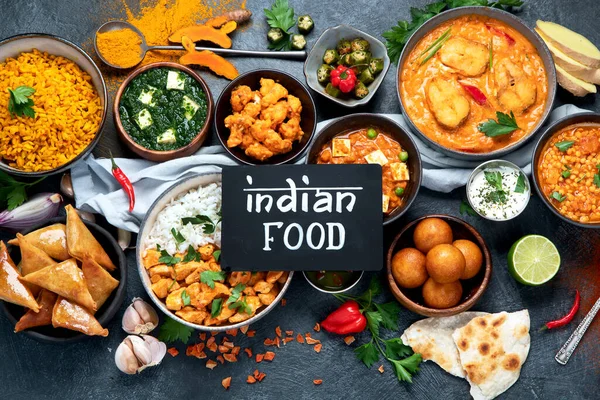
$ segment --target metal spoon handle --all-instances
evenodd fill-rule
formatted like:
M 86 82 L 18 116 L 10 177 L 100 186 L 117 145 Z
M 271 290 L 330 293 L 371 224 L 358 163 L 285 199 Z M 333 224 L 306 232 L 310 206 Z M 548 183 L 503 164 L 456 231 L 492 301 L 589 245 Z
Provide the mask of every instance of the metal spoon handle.
M 555 360 L 562 365 L 566 365 L 579 343 L 588 328 L 592 322 L 594 318 L 600 309 L 600 297 L 573 333 L 565 343 L 556 355 Z
M 228 49 L 205 47 L 196 47 L 196 50 L 200 51 L 205 50 L 209 50 L 217 54 L 233 56 L 259 57 L 266 58 L 291 59 L 304 60 L 307 55 L 306 51 L 262 51 L 246 50 Z M 150 46 L 149 45 L 148 50 L 183 50 L 183 46 L 169 45 L 164 45 Z

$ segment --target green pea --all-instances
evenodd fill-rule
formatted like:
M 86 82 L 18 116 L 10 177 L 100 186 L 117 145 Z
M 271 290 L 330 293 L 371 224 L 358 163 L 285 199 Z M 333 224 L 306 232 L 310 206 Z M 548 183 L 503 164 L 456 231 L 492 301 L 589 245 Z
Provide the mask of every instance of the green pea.
M 368 138 L 373 139 L 375 139 L 378 135 L 377 131 L 375 129 L 371 128 L 370 127 L 367 131 L 367 134 Z
M 403 195 L 404 192 L 404 188 L 400 187 L 398 187 L 395 189 L 395 193 L 398 197 L 399 196 Z
M 398 155 L 400 161 L 404 162 L 408 160 L 408 152 L 404 151 Z

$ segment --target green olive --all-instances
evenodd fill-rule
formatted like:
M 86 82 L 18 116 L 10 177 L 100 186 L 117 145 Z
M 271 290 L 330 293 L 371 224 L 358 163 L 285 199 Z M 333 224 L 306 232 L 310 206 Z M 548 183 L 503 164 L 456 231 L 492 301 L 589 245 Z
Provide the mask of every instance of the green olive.
M 403 195 L 404 192 L 404 188 L 400 187 L 398 187 L 395 189 L 395 193 L 398 197 L 399 196 Z
M 377 131 L 375 129 L 371 128 L 370 127 L 367 131 L 367 134 L 368 138 L 373 139 L 375 139 L 378 135 Z
M 408 152 L 404 151 L 402 151 L 398 156 L 400 161 L 404 162 L 408 160 Z

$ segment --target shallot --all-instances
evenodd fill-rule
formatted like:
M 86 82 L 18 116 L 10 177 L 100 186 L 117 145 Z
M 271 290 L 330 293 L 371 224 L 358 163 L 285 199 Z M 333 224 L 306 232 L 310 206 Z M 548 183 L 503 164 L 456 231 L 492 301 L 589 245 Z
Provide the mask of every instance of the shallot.
M 61 195 L 57 193 L 41 193 L 34 196 L 27 202 L 11 210 L 7 210 L 0 212 L 0 227 L 20 231 L 26 229 L 43 222 L 57 215 L 62 201 Z

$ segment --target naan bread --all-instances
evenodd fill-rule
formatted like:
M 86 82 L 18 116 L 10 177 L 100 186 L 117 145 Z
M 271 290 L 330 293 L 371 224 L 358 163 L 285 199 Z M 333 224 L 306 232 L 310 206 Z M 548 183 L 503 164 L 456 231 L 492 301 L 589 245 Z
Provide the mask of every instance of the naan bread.
M 436 363 L 443 369 L 449 373 L 458 377 L 465 378 L 466 374 L 461 365 L 458 351 L 452 337 L 452 335 L 455 330 L 464 326 L 475 317 L 487 315 L 487 313 L 479 312 L 465 312 L 454 316 L 434 318 L 427 318 L 416 322 L 404 331 L 401 337 L 403 343 L 411 347 L 415 353 L 420 353 L 424 360 L 430 360 Z
M 50 325 L 52 321 L 53 308 L 58 296 L 56 294 L 45 289 L 42 288 L 37 298 L 37 301 L 40 307 L 40 311 L 36 313 L 32 310 L 28 310 L 20 319 L 15 326 L 15 332 L 17 332 L 34 327 Z
M 29 289 L 21 280 L 22 279 L 13 261 L 8 253 L 6 246 L 3 241 L 0 241 L 0 300 L 26 307 L 31 309 L 37 313 L 40 308 L 34 297 Z
M 88 289 L 86 280 L 75 259 L 71 259 L 58 264 L 49 266 L 28 275 L 22 278 L 26 282 L 32 283 L 46 289 L 75 302 L 93 311 L 97 310 L 97 306 L 92 297 Z
M 527 358 L 530 346 L 530 337 L 529 333 L 530 323 L 529 313 L 526 309 L 518 312 L 510 313 L 504 312 L 482 316 L 473 319 L 465 326 L 456 330 L 452 336 L 458 349 L 462 366 L 467 374 L 467 379 L 471 386 L 470 392 L 475 400 L 487 400 L 495 398 L 513 385 L 519 378 L 521 368 Z
M 71 258 L 67 250 L 66 231 L 66 225 L 58 223 L 31 232 L 25 236 L 32 244 L 46 253 L 53 258 L 60 261 L 64 261 Z M 18 239 L 13 239 L 8 242 L 9 244 L 19 246 L 19 243 Z
M 115 288 L 119 285 L 119 281 L 114 278 L 103 268 L 91 258 L 86 256 L 82 265 L 82 271 L 85 277 L 89 291 L 93 299 L 96 303 L 98 309 L 100 309 Z
M 67 222 L 66 226 L 67 246 L 70 255 L 80 261 L 83 261 L 84 257 L 88 255 L 105 268 L 110 271 L 115 270 L 115 266 L 108 255 L 93 235 L 85 225 L 75 210 L 70 204 L 65 207 L 67 214 Z
M 59 296 L 53 308 L 52 320 L 52 324 L 54 328 L 60 327 L 81 332 L 87 335 L 92 336 L 96 335 L 106 337 L 109 333 L 107 329 L 103 328 L 93 315 L 89 311 L 75 303 Z

